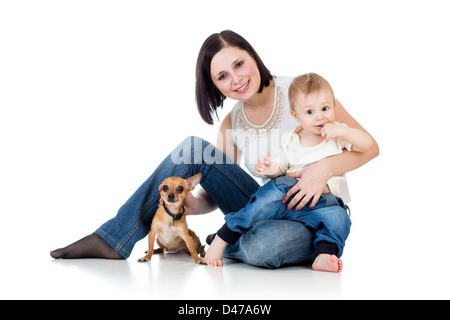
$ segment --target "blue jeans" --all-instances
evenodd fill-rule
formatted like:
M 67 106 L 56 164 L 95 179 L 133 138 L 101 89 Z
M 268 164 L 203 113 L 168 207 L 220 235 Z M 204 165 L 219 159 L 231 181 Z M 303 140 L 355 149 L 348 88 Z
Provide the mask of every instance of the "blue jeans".
M 198 173 L 202 173 L 202 178 L 200 184 L 224 214 L 238 211 L 246 205 L 250 198 L 260 187 L 255 180 L 221 151 L 203 139 L 196 137 L 188 137 L 168 156 L 118 211 L 117 215 L 97 229 L 95 233 L 100 236 L 125 259 L 129 257 L 136 243 L 148 235 L 153 217 L 158 207 L 160 195 L 158 187 L 163 180 L 170 176 L 178 176 L 186 178 Z M 241 260 L 248 264 L 270 268 L 279 267 L 285 265 L 311 263 L 313 259 L 312 255 L 314 234 L 301 223 L 294 221 L 286 221 L 261 221 L 253 226 L 249 231 L 242 236 L 236 244 L 227 248 L 225 252 L 225 257 Z
M 342 255 L 346 240 L 350 231 L 351 222 L 347 212 L 348 208 L 340 198 L 336 197 L 331 193 L 327 193 L 323 194 L 315 206 L 309 210 L 306 205 L 302 210 L 298 211 L 294 209 L 287 211 L 287 204 L 283 204 L 282 200 L 289 189 L 298 182 L 296 179 L 285 176 L 281 176 L 276 179 L 270 181 L 260 188 L 256 193 L 252 195 L 248 203 L 245 207 L 238 211 L 225 216 L 226 223 L 226 227 L 219 230 L 218 234 L 223 240 L 233 243 L 235 239 L 252 228 L 254 224 L 260 221 L 269 219 L 274 220 L 287 220 L 300 222 L 310 228 L 315 229 L 315 234 L 314 247 L 319 250 L 315 253 L 330 253 L 335 254 L 339 257 Z M 227 228 L 233 232 L 226 233 Z

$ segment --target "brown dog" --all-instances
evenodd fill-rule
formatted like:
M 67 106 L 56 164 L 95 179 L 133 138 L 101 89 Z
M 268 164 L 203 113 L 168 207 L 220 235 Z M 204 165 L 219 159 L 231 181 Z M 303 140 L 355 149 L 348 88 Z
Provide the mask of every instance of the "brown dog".
M 163 253 L 165 250 L 173 253 L 182 252 L 186 252 L 187 249 L 197 264 L 205 264 L 205 260 L 197 256 L 200 254 L 204 258 L 205 252 L 197 235 L 187 227 L 186 216 L 184 213 L 184 201 L 188 192 L 193 190 L 200 181 L 202 175 L 199 173 L 187 179 L 183 179 L 179 177 L 170 177 L 164 180 L 160 193 L 163 203 L 157 210 L 153 219 L 148 237 L 149 246 L 148 254 L 137 261 L 142 262 L 148 262 L 154 253 Z M 158 236 L 156 240 L 160 248 L 155 250 L 152 248 L 157 234 Z

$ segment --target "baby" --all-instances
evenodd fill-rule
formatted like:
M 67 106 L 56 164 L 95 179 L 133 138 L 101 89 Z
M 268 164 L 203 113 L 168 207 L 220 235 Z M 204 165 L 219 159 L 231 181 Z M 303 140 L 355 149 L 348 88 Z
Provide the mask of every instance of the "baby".
M 373 138 L 365 132 L 335 122 L 335 100 L 332 88 L 325 79 L 315 73 L 308 73 L 294 79 L 289 89 L 289 97 L 292 116 L 301 124 L 282 139 L 282 150 L 278 163 L 270 160 L 270 153 L 259 159 L 254 170 L 258 174 L 273 179 L 261 187 L 250 199 L 249 203 L 241 210 L 225 216 L 226 223 L 219 229 L 206 254 L 205 261 L 208 265 L 223 266 L 222 258 L 227 244 L 233 244 L 257 222 L 269 219 L 286 219 L 300 222 L 315 231 L 313 269 L 321 271 L 341 272 L 343 267 L 341 257 L 345 243 L 350 231 L 351 222 L 347 212 L 347 204 L 350 200 L 345 176 L 333 177 L 328 181 L 321 197 L 313 208 L 306 206 L 300 211 L 293 209 L 287 210 L 285 195 L 288 190 L 298 182 L 295 178 L 286 176 L 286 173 L 299 171 L 311 164 L 330 156 L 342 153 L 343 149 L 359 152 L 369 150 L 374 142 Z

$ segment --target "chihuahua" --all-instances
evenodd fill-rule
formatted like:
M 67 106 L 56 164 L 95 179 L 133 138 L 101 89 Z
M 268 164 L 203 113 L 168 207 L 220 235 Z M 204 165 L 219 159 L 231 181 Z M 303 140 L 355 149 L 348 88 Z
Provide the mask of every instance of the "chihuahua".
M 164 180 L 160 189 L 160 193 L 163 204 L 159 206 L 156 212 L 151 225 L 151 229 L 148 236 L 149 248 L 146 255 L 137 261 L 140 262 L 148 262 L 154 253 L 162 253 L 166 251 L 173 253 L 186 252 L 186 248 L 197 264 L 205 264 L 205 260 L 197 255 L 200 254 L 203 258 L 205 254 L 204 248 L 195 232 L 189 229 L 187 225 L 184 204 L 185 199 L 189 191 L 192 191 L 201 180 L 202 174 L 200 173 L 187 179 L 183 179 L 179 177 L 170 177 Z M 154 251 L 153 247 L 156 236 L 158 236 L 156 240 L 160 248 Z

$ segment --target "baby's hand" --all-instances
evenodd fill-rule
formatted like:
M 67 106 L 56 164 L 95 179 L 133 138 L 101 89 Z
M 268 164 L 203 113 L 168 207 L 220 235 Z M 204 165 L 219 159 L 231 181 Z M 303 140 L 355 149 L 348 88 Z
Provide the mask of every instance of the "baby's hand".
M 341 132 L 342 126 L 334 123 L 326 123 L 321 130 L 321 135 L 328 143 L 329 139 L 336 138 L 340 136 L 341 136 Z
M 258 175 L 264 175 L 268 170 L 271 166 L 271 163 L 270 154 L 269 151 L 265 156 L 258 159 L 255 168 L 255 173 Z

